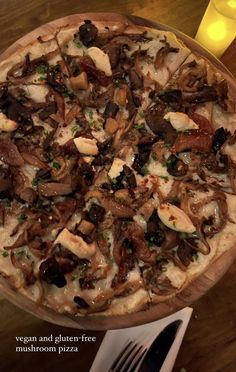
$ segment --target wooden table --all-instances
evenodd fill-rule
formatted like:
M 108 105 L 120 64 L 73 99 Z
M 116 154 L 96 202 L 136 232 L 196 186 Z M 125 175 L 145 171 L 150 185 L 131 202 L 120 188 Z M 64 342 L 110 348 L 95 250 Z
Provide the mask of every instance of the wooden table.
M 43 322 L 24 312 L 0 298 L 0 372 L 40 371 L 49 372 L 61 370 L 87 372 L 103 337 L 104 332 L 91 332 L 62 328 Z M 190 36 L 194 36 L 208 2 L 207 0 L 143 0 L 118 0 L 114 1 L 106 0 L 50 0 L 0 0 L 0 52 L 18 38 L 40 25 L 57 18 L 74 13 L 93 11 L 106 11 L 137 15 L 167 24 L 180 30 Z M 203 297 L 193 304 L 194 312 L 191 320 L 174 369 L 177 372 L 184 368 L 189 372 L 236 372 L 236 303 L 235 299 L 236 287 L 236 265 L 233 265 L 221 281 Z M 49 353 L 16 353 L 14 348 L 18 345 L 15 336 L 48 336 L 52 335 L 73 336 L 81 335 L 84 333 L 88 336 L 96 336 L 97 340 L 95 343 L 81 343 L 79 352 L 65 352 L 60 355 Z M 236 76 L 236 43 L 234 43 L 225 54 L 222 59 L 231 72 Z M 71 343 L 65 342 L 67 346 Z

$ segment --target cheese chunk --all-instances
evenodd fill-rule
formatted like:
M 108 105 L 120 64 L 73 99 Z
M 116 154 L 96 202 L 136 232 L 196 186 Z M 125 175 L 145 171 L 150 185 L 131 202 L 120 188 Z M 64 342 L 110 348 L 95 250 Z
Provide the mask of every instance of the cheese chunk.
M 171 229 L 177 231 L 189 233 L 192 233 L 196 231 L 195 227 L 188 216 L 186 215 L 184 211 L 174 205 L 173 205 L 169 203 L 162 203 L 158 208 L 158 213 L 159 217 L 164 224 Z
M 119 176 L 123 169 L 123 167 L 125 164 L 126 163 L 122 160 L 118 158 L 115 158 L 110 169 L 108 173 L 108 176 L 112 179 L 117 178 Z
M 86 155 L 97 155 L 98 153 L 97 141 L 96 139 L 92 139 L 81 137 L 79 137 L 74 139 L 74 142 L 79 152 Z
M 4 113 L 0 112 L 0 131 L 9 132 L 15 131 L 18 127 L 18 124 L 14 121 L 8 118 L 7 117 Z
M 88 244 L 80 237 L 71 233 L 67 228 L 64 228 L 58 236 L 54 243 L 55 244 L 59 243 L 60 244 L 64 247 L 71 251 L 73 253 L 80 258 L 84 259 L 88 259 L 95 254 L 96 250 L 96 246 L 95 243 Z
M 199 128 L 197 124 L 185 114 L 181 112 L 168 112 L 164 117 L 164 119 L 170 121 L 170 122 L 174 129 L 175 129 L 178 131 L 183 131 L 187 130 L 198 129 Z
M 104 72 L 106 76 L 111 76 L 112 74 L 112 72 L 109 58 L 108 54 L 105 53 L 100 49 L 96 47 L 92 47 L 88 49 L 88 53 L 89 57 L 93 60 L 94 63 L 97 68 L 98 69 Z

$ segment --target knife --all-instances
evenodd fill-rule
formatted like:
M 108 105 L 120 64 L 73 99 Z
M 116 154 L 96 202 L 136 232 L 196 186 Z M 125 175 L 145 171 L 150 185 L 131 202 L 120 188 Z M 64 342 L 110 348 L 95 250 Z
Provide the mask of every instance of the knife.
M 142 362 L 137 372 L 159 372 L 173 343 L 175 339 L 178 330 L 180 326 L 183 322 L 182 320 L 176 320 L 166 326 L 158 335 L 151 345 Z

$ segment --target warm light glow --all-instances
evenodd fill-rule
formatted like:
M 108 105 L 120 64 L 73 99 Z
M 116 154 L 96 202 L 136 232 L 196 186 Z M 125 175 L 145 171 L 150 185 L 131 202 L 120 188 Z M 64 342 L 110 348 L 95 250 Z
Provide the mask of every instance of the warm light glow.
M 212 23 L 209 27 L 208 25 L 207 31 L 210 38 L 215 41 L 219 41 L 224 39 L 227 33 L 226 34 L 226 30 L 225 25 L 223 21 L 218 21 L 214 23 Z
M 227 3 L 231 8 L 236 9 L 236 0 L 229 0 Z

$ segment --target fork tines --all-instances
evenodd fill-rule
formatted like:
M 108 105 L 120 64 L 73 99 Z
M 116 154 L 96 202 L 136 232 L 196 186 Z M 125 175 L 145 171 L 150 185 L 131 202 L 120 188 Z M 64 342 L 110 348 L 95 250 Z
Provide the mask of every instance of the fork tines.
M 121 351 L 113 363 L 108 372 L 134 372 L 137 366 L 144 354 L 147 350 L 142 344 L 129 340 L 128 342 Z

